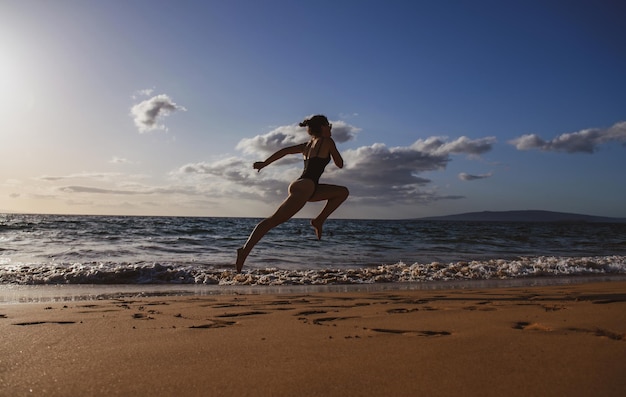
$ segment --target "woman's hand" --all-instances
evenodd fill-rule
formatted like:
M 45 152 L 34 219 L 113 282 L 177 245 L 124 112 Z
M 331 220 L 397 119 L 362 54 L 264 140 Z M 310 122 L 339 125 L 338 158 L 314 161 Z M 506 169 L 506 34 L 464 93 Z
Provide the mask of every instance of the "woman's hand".
M 261 162 L 256 162 L 253 164 L 253 168 L 257 170 L 257 172 L 258 172 L 267 165 L 265 161 L 259 161 Z

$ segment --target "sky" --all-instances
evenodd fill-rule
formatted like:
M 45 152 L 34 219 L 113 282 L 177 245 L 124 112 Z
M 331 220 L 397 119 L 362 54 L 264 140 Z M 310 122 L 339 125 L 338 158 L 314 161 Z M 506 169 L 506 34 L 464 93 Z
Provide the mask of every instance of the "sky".
M 297 123 L 314 114 L 325 114 L 333 125 L 333 136 L 346 164 L 342 170 L 329 164 L 321 182 L 347 186 L 351 195 L 333 217 L 403 219 L 481 211 L 544 210 L 626 218 L 626 3 L 619 0 L 428 1 L 276 0 L 183 1 L 139 0 L 0 0 L 0 212 L 76 214 L 264 217 L 270 215 L 286 196 L 288 185 L 302 173 L 302 156 L 289 156 L 257 173 L 251 166 L 282 147 L 305 142 L 309 136 Z M 320 210 L 322 203 L 309 203 L 297 217 L 311 217 Z

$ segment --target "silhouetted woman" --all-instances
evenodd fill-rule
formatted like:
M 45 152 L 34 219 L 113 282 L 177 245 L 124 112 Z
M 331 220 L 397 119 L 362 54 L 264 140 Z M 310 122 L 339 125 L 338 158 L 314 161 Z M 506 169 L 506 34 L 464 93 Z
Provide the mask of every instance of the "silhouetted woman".
M 343 168 L 343 160 L 331 136 L 332 126 L 324 115 L 316 115 L 298 124 L 302 127 L 307 127 L 311 139 L 306 143 L 280 149 L 264 161 L 254 163 L 253 168 L 259 171 L 270 164 L 289 154 L 302 154 L 304 158 L 304 170 L 300 178 L 290 184 L 288 196 L 278 208 L 274 214 L 257 224 L 243 247 L 237 250 L 236 271 L 240 272 L 248 255 L 252 249 L 268 231 L 291 218 L 309 201 L 313 202 L 327 200 L 326 204 L 318 216 L 311 220 L 311 224 L 318 239 L 321 239 L 323 225 L 328 216 L 333 212 L 347 199 L 349 192 L 346 187 L 319 183 L 319 179 L 331 158 L 337 167 Z

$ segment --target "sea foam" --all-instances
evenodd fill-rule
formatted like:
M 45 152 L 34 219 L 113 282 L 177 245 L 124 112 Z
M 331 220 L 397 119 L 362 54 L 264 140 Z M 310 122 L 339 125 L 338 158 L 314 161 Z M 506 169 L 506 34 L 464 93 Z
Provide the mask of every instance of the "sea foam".
M 410 264 L 400 263 L 356 268 L 318 268 L 306 270 L 283 269 L 275 267 L 256 268 L 248 267 L 240 274 L 236 274 L 231 267 L 216 267 L 211 265 L 137 262 L 129 263 L 101 262 L 55 264 L 24 264 L 0 266 L 0 284 L 38 285 L 77 284 L 199 284 L 222 285 L 323 285 L 422 282 L 456 280 L 479 280 L 508 279 L 530 277 L 626 274 L 626 256 L 563 257 L 551 256 L 513 258 L 468 261 L 419 263 Z

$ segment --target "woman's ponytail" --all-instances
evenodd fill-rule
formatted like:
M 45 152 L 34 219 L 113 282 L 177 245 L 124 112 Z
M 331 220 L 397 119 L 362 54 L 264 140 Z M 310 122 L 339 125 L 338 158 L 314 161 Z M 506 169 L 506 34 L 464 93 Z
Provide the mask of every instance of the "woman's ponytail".
M 310 135 L 319 136 L 322 132 L 321 127 L 329 124 L 329 122 L 325 115 L 315 115 L 299 123 L 299 127 L 308 127 Z

